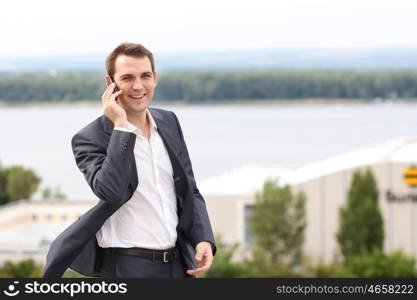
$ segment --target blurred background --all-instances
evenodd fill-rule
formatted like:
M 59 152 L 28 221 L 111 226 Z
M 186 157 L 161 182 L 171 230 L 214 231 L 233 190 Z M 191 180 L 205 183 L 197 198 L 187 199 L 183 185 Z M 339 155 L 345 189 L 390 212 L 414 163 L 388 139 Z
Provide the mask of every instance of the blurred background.
M 219 245 L 219 251 L 208 277 L 341 277 L 416 277 L 417 235 L 416 222 L 417 182 L 417 34 L 417 2 L 410 0 L 385 1 L 381 0 L 205 1 L 84 1 L 75 0 L 67 3 L 46 0 L 34 1 L 16 1 L 3 3 L 0 17 L 0 277 L 37 277 L 41 274 L 47 249 L 55 237 L 98 201 L 77 168 L 71 150 L 70 140 L 77 131 L 102 114 L 100 95 L 104 92 L 105 58 L 119 43 L 126 42 L 142 43 L 155 54 L 158 85 L 152 106 L 174 111 L 180 119 L 200 190 L 204 196 Z M 70 270 L 64 276 L 81 276 Z

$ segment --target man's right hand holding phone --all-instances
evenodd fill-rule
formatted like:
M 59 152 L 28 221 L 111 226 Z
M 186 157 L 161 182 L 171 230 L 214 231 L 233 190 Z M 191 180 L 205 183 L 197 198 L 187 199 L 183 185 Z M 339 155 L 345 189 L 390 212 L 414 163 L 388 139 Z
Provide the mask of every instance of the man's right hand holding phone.
M 127 121 L 127 116 L 126 112 L 121 105 L 117 98 L 121 93 L 122 95 L 123 90 L 121 90 L 114 92 L 116 88 L 116 83 L 107 80 L 107 88 L 102 96 L 102 103 L 104 111 L 104 115 L 106 115 L 113 123 L 115 127 L 122 127 L 126 128 L 128 120 Z

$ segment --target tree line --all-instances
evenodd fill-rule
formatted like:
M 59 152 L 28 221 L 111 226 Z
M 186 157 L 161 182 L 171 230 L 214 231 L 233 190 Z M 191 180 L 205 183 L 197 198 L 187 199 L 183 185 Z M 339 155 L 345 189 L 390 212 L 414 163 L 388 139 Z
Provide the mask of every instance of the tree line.
M 384 71 L 343 71 L 283 70 L 271 70 L 269 71 L 201 72 L 186 72 L 164 73 L 159 75 L 155 99 L 167 101 L 204 102 L 247 100 L 252 101 L 270 99 L 307 99 L 311 98 L 332 99 L 374 99 L 417 98 L 417 71 L 388 70 Z M 10 75 L 4 74 L 0 76 L 0 101 L 16 103 L 78 101 L 82 100 L 95 101 L 99 100 L 105 88 L 103 74 L 97 73 L 78 74 L 74 73 L 64 73 L 55 75 L 31 73 Z

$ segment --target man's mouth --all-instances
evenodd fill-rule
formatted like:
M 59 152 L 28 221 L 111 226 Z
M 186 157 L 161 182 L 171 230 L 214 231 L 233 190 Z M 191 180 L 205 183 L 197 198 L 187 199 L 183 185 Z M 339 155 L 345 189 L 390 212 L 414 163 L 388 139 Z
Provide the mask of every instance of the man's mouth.
M 146 93 L 138 95 L 129 95 L 129 97 L 135 100 L 142 100 L 146 95 Z

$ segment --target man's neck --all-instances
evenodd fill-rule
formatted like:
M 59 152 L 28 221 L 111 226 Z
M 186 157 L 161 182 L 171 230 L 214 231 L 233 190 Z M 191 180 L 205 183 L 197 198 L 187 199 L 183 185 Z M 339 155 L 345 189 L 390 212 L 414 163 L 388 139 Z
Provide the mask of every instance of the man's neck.
M 137 114 L 133 115 L 129 114 L 128 115 L 127 117 L 129 122 L 141 130 L 145 136 L 149 136 L 150 121 L 147 115 L 147 113 L 145 110 L 141 115 Z

